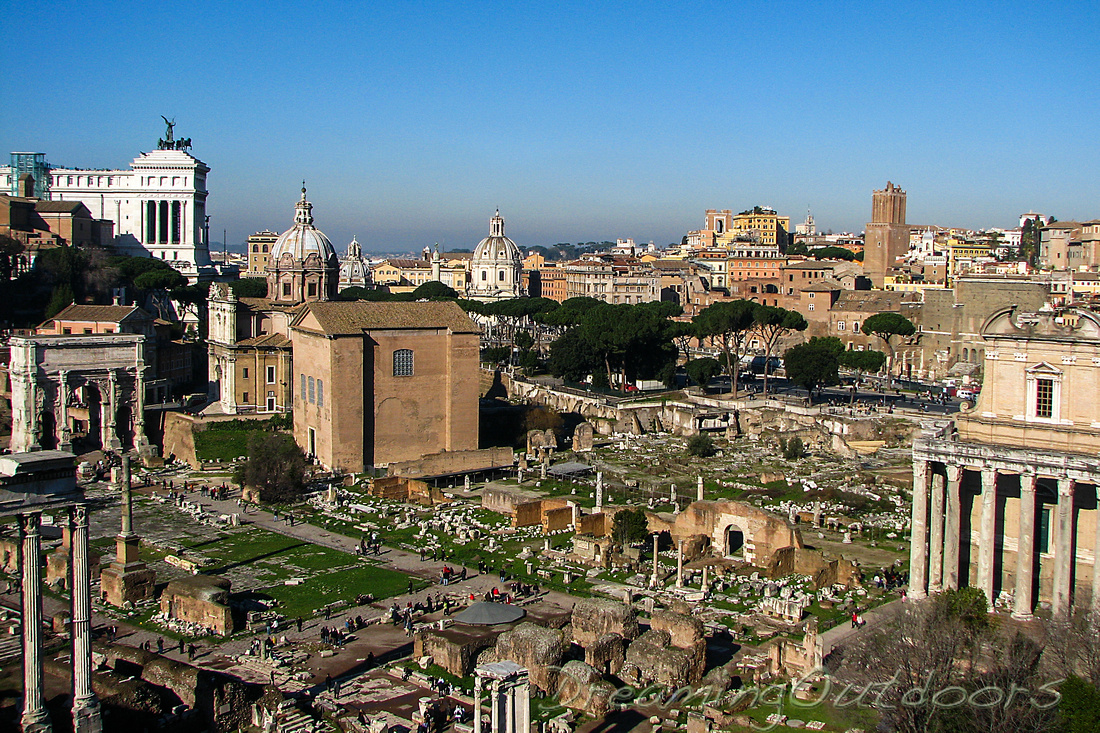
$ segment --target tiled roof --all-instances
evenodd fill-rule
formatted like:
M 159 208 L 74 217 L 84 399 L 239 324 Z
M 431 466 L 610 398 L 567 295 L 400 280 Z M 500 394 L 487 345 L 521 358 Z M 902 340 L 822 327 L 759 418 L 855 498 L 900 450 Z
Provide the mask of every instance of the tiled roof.
M 844 285 L 839 281 L 833 278 L 827 278 L 802 288 L 801 291 L 818 292 L 830 292 L 844 289 Z
M 287 337 L 279 333 L 273 333 L 242 340 L 236 343 L 239 346 L 248 346 L 262 348 L 273 348 L 288 347 L 291 342 Z
M 243 305 L 254 311 L 272 311 L 277 310 L 282 311 L 293 312 L 301 308 L 303 304 L 299 303 L 282 303 L 266 298 L 241 297 L 237 301 Z
M 71 304 L 60 312 L 47 322 L 59 320 L 92 322 L 107 322 L 118 323 L 132 315 L 142 318 L 149 319 L 150 315 L 137 306 L 107 305 L 93 305 Z
M 65 200 L 50 201 L 43 200 L 35 202 L 35 210 L 40 213 L 76 213 L 82 209 L 87 211 L 87 207 L 81 201 Z
M 376 303 L 361 301 L 348 302 L 316 302 L 308 304 L 292 325 L 297 327 L 308 313 L 313 315 L 324 333 L 331 335 L 351 335 L 373 330 L 421 329 L 448 329 L 456 333 L 480 333 L 479 329 L 456 303 L 450 301 L 428 302 L 384 302 Z
M 900 311 L 905 294 L 897 291 L 864 290 L 866 291 L 842 291 L 832 307 L 833 311 L 854 311 L 873 312 Z

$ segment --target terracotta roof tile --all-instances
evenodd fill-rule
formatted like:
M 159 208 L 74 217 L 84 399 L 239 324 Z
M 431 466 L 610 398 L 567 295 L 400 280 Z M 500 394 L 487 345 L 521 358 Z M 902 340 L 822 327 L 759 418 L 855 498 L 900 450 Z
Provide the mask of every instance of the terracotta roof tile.
M 324 333 L 331 335 L 350 335 L 372 330 L 420 329 L 436 329 L 445 328 L 457 333 L 480 333 L 479 329 L 456 303 L 449 301 L 427 302 L 316 302 L 308 304 L 295 319 L 292 326 L 296 328 L 308 312 L 313 314 Z
M 131 316 L 136 316 L 138 320 L 149 319 L 150 315 L 137 306 L 71 304 L 45 323 L 60 320 L 95 322 L 110 322 L 117 323 Z

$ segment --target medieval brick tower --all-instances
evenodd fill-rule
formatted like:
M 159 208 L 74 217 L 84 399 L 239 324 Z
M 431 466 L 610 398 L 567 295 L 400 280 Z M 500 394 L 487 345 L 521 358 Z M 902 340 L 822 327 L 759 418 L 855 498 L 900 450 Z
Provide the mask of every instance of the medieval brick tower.
M 896 259 L 903 256 L 908 252 L 909 242 L 909 231 L 906 225 L 906 192 L 888 181 L 886 189 L 874 191 L 872 205 L 872 220 L 866 225 L 864 272 L 876 288 L 881 288 L 888 271 L 896 265 Z

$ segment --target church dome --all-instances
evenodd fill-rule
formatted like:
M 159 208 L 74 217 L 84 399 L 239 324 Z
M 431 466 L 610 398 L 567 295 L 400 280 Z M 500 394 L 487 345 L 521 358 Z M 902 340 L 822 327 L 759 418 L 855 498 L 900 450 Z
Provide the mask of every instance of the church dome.
M 287 252 L 297 261 L 303 262 L 312 254 L 316 254 L 324 264 L 336 258 L 335 249 L 326 235 L 313 225 L 312 204 L 306 200 L 306 189 L 303 184 L 301 199 L 297 202 L 294 226 L 280 235 L 271 251 L 271 261 L 275 262 Z
M 497 210 L 495 215 L 490 222 L 490 235 L 482 240 L 475 249 L 473 255 L 473 261 L 511 262 L 522 261 L 522 256 L 518 247 L 511 239 L 505 236 L 504 221 Z

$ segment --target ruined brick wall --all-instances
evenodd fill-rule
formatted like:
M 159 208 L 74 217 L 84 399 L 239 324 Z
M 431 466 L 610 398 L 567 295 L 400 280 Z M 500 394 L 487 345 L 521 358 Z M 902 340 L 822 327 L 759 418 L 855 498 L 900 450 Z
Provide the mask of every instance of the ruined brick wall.
M 514 515 L 518 505 L 531 502 L 536 499 L 536 494 L 516 490 L 490 486 L 483 489 L 481 493 L 481 504 L 483 508 L 502 514 Z
M 233 632 L 234 628 L 231 609 L 226 602 L 228 598 L 229 580 L 204 576 L 195 576 L 190 578 L 181 578 L 170 582 L 161 596 L 159 609 L 170 617 L 201 625 L 212 630 L 217 634 L 227 636 Z
M 424 476 L 434 476 L 491 469 L 495 467 L 512 466 L 514 462 L 514 455 L 512 449 L 507 447 L 494 447 L 494 448 L 447 451 L 426 455 L 419 459 L 389 463 L 388 475 L 413 477 Z
M 602 537 L 610 534 L 612 525 L 612 515 L 603 512 L 582 516 L 579 521 L 578 532 L 582 534 L 588 534 L 597 537 Z
M 513 526 L 518 527 L 533 526 L 542 524 L 542 501 L 533 501 L 520 504 L 514 506 L 514 515 Z
M 197 457 L 194 438 L 195 420 L 190 416 L 182 413 L 164 412 L 164 431 L 162 451 L 161 455 L 167 457 L 174 454 L 177 459 L 184 461 L 196 470 L 202 467 Z
M 432 656 L 434 663 L 460 678 L 470 675 L 476 665 L 477 656 L 480 651 L 493 645 L 495 636 L 490 632 L 480 636 L 457 635 L 446 632 L 424 631 L 417 634 L 414 640 L 413 657 Z
M 531 684 L 548 694 L 553 694 L 557 689 L 559 669 L 568 646 L 568 642 L 563 631 L 539 627 L 529 622 L 525 622 L 499 637 L 493 655 L 497 661 L 510 660 L 527 668 L 529 672 Z
M 573 641 L 583 647 L 587 647 L 608 634 L 614 634 L 631 641 L 638 636 L 639 628 L 636 612 L 633 607 L 620 602 L 604 598 L 588 598 L 577 601 L 573 609 L 571 620 Z
M 548 533 L 563 530 L 567 528 L 572 524 L 573 516 L 573 509 L 569 506 L 565 507 L 551 509 L 544 512 L 542 523 L 544 533 Z

